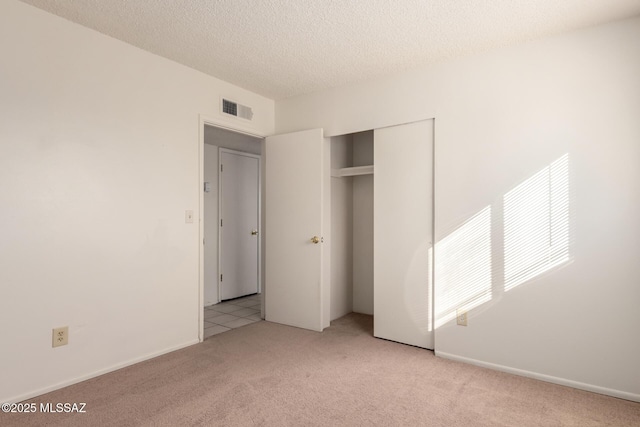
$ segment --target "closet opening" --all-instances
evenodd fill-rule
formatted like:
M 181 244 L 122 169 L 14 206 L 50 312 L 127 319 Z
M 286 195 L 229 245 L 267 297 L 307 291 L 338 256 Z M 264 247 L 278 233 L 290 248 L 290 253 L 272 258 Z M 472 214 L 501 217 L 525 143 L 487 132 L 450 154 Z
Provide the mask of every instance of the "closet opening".
M 330 188 L 330 260 L 329 313 L 331 322 L 351 312 L 373 315 L 373 336 L 428 349 L 434 349 L 433 310 L 433 174 L 434 120 L 422 120 L 329 138 L 331 179 Z
M 330 321 L 334 320 L 352 312 L 370 315 L 374 315 L 373 284 L 373 204 L 374 182 L 373 174 L 374 164 L 374 134 L 373 130 L 331 137 L 331 287 L 330 292 L 331 298 Z

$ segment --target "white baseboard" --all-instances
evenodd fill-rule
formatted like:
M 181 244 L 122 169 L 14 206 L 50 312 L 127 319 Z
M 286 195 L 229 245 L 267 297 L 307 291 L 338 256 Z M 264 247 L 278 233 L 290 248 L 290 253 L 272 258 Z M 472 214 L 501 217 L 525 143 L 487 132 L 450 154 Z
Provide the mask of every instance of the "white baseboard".
M 160 351 L 151 353 L 102 369 L 68 380 L 49 386 L 28 392 L 24 394 L 15 396 L 6 400 L 4 403 L 14 403 L 19 402 L 39 396 L 68 386 L 114 371 L 121 369 L 125 367 L 163 355 L 201 342 L 197 339 L 176 346 L 164 349 Z
M 561 385 L 592 392 L 636 402 L 640 402 L 640 394 L 633 393 L 612 389 L 552 376 L 491 363 L 443 352 L 435 351 L 435 356 L 461 362 L 521 376 Z

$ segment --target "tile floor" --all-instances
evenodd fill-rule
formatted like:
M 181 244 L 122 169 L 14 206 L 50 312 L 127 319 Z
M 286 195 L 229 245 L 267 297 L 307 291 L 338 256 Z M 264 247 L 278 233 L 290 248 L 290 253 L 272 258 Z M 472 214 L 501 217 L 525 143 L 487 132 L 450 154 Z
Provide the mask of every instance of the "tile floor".
M 236 299 L 205 307 L 204 310 L 204 339 L 220 333 L 256 322 L 261 320 L 261 294 L 255 294 L 249 296 Z

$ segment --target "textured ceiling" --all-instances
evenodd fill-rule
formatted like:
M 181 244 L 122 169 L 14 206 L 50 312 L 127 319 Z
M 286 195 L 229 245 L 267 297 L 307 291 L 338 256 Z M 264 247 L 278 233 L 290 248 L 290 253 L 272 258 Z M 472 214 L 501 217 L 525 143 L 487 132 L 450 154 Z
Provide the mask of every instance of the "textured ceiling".
M 450 58 L 640 14 L 640 0 L 21 0 L 27 3 L 141 48 L 273 99 L 280 99 L 417 67 Z

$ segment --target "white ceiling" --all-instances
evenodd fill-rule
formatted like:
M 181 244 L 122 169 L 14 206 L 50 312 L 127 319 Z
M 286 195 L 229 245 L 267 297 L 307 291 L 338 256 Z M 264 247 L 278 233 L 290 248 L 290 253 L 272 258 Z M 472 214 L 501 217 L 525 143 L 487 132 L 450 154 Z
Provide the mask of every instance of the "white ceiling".
M 422 66 L 446 59 L 640 14 L 640 0 L 21 0 L 108 35 L 273 99 L 281 99 Z

